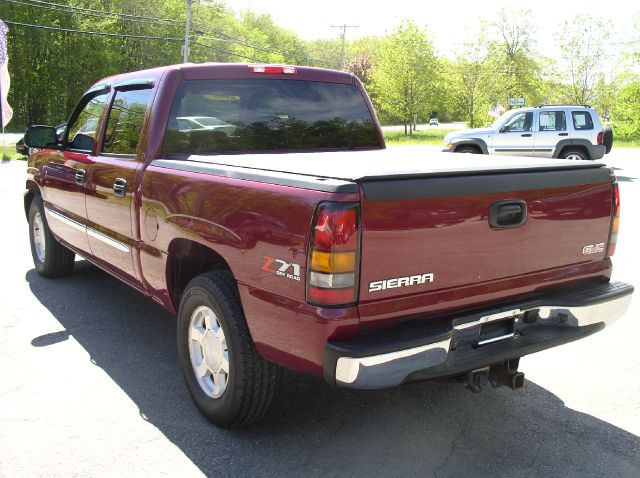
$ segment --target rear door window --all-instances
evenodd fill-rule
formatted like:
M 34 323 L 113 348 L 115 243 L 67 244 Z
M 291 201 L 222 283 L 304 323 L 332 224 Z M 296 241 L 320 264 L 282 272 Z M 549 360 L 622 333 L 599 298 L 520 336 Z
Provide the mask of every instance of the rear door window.
M 593 121 L 589 112 L 587 111 L 580 111 L 576 112 L 572 112 L 573 123 L 574 129 L 579 130 L 590 130 L 594 128 Z
M 291 80 L 240 79 L 236 80 L 198 80 L 184 82 L 178 87 L 167 127 L 163 149 L 164 153 L 207 153 L 286 150 L 380 148 L 375 122 L 359 89 L 355 85 Z
M 539 131 L 566 131 L 566 115 L 564 111 L 541 111 L 539 114 Z
M 142 126 L 151 94 L 152 89 L 140 89 L 138 90 L 117 91 L 111 107 L 105 133 L 102 151 L 105 154 L 111 154 L 131 156 L 135 156 L 140 138 Z

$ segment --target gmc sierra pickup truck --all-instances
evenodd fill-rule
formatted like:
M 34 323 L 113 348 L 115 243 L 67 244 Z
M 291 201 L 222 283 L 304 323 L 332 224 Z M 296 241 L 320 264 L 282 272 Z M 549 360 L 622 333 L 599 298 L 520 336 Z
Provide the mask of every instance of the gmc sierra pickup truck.
M 609 169 L 595 162 L 477 156 L 404 149 L 386 150 L 375 112 L 360 82 L 352 74 L 304 67 L 233 64 L 187 64 L 119 75 L 97 82 L 81 99 L 59 140 L 53 127 L 33 126 L 26 131 L 25 144 L 40 149 L 29 157 L 24 203 L 35 267 L 46 278 L 71 274 L 77 253 L 178 315 L 177 344 L 187 386 L 199 410 L 218 426 L 243 426 L 262 417 L 272 402 L 283 366 L 323 378 L 331 385 L 355 388 L 393 387 L 406 382 L 443 377 L 463 378 L 468 388 L 478 392 L 486 383 L 521 388 L 524 378 L 517 368 L 521 356 L 590 336 L 625 314 L 634 288 L 610 279 L 619 223 L 620 204 L 617 181 Z

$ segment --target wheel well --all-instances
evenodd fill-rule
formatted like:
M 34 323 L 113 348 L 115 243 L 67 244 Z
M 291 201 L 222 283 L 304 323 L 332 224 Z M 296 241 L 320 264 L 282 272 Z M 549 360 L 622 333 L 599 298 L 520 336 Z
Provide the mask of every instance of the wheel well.
M 28 190 L 24 197 L 24 204 L 25 216 L 28 218 L 31 203 L 36 196 L 40 195 L 40 191 L 38 187 L 34 184 L 27 184 Z
M 461 149 L 467 147 L 475 150 L 479 152 L 477 153 L 482 153 L 482 151 L 480 147 L 474 144 L 470 143 L 466 143 L 456 146 L 456 147 L 453 152 L 457 152 Z
M 227 262 L 216 252 L 206 246 L 196 242 L 185 239 L 176 239 L 169 245 L 166 274 L 169 293 L 173 304 L 176 310 L 178 310 L 181 297 L 187 285 L 192 279 L 201 274 L 217 270 L 231 270 Z
M 561 151 L 558 157 L 562 157 L 565 153 L 566 152 L 570 150 L 579 151 L 585 154 L 588 159 L 591 159 L 591 155 L 590 155 L 588 150 L 586 147 L 579 145 L 566 145 Z

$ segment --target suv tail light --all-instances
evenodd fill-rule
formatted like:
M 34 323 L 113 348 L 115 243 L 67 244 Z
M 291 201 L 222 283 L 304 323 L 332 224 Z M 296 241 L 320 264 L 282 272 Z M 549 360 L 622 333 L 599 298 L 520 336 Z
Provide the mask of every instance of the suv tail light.
M 620 196 L 618 183 L 614 175 L 612 175 L 612 213 L 610 230 L 607 251 L 607 257 L 612 256 L 615 252 L 620 220 Z
M 357 203 L 321 203 L 317 209 L 312 229 L 308 255 L 307 274 L 307 302 L 317 305 L 332 306 L 349 304 L 357 302 L 357 295 L 359 274 L 360 220 L 359 208 Z
M 598 145 L 602 145 L 603 143 L 604 134 L 602 131 L 598 133 L 597 138 L 597 143 Z

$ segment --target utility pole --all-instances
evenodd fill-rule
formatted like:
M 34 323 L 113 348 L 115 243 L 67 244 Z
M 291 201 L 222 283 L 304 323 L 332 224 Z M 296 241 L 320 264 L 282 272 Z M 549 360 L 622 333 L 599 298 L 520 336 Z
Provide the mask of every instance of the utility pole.
M 341 35 L 342 41 L 340 61 L 340 69 L 343 70 L 344 68 L 344 55 L 345 49 L 346 33 L 346 29 L 349 28 L 357 28 L 360 26 L 354 25 L 349 25 L 343 24 L 345 25 L 332 25 L 332 28 L 338 28 L 342 29 L 342 31 Z
M 189 56 L 189 36 L 190 32 L 191 14 L 191 6 L 192 0 L 186 0 L 187 2 L 186 27 L 185 25 L 185 38 L 183 48 L 183 63 L 187 63 Z

